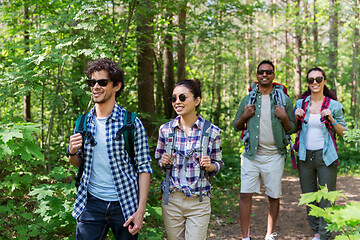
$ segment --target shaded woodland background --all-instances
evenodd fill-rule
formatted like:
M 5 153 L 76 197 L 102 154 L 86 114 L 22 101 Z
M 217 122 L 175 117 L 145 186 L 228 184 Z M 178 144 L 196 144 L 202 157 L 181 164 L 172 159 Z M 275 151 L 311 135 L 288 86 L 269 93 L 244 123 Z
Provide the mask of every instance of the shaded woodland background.
M 175 116 L 168 99 L 177 80 L 187 78 L 198 78 L 202 82 L 203 100 L 199 113 L 221 128 L 226 168 L 216 179 L 216 188 L 229 192 L 227 202 L 240 184 L 238 155 L 241 151 L 240 136 L 232 130 L 231 123 L 241 99 L 246 95 L 249 84 L 255 80 L 256 65 L 264 59 L 272 60 L 276 66 L 276 81 L 286 85 L 293 102 L 306 88 L 305 76 L 308 69 L 320 65 L 327 74 L 329 87 L 336 92 L 344 106 L 346 119 L 350 129 L 359 129 L 359 54 L 360 0 L 243 0 L 239 1 L 223 0 L 136 1 L 70 0 L 56 1 L 36 0 L 0 0 L 0 156 L 0 205 L 0 233 L 4 238 L 41 239 L 73 238 L 75 222 L 71 215 L 75 190 L 72 180 L 75 170 L 70 166 L 65 155 L 65 149 L 77 117 L 92 107 L 90 89 L 86 86 L 84 72 L 88 62 L 96 58 L 107 57 L 117 62 L 126 73 L 125 88 L 118 100 L 119 104 L 128 110 L 138 112 L 146 127 L 152 152 L 156 146 L 158 126 Z M 157 199 L 160 195 L 159 186 L 162 176 L 154 162 L 155 172 L 149 201 L 147 222 L 143 236 L 151 239 L 162 238 L 160 208 Z M 339 151 L 345 153 L 342 171 L 354 174 L 359 172 L 356 144 L 342 143 Z M 213 194 L 222 200 L 222 191 Z

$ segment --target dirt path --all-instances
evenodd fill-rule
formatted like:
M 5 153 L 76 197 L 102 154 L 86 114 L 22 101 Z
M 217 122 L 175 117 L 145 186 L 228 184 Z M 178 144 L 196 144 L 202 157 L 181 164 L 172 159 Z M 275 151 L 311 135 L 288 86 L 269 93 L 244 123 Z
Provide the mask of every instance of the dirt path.
M 313 234 L 307 220 L 305 206 L 298 206 L 298 199 L 299 201 L 301 191 L 298 177 L 286 176 L 283 179 L 283 195 L 281 199 L 280 214 L 277 225 L 276 230 L 278 234 L 277 240 L 291 240 L 312 239 Z M 253 208 L 251 218 L 251 235 L 254 240 L 263 240 L 266 232 L 267 216 L 267 198 L 262 192 L 260 195 L 255 195 L 253 199 Z M 222 227 L 213 220 L 210 229 L 209 240 L 222 239 L 233 240 L 237 240 L 241 239 L 240 225 L 239 220 L 239 212 L 238 210 L 232 214 L 235 221 L 231 224 L 226 224 Z M 338 177 L 337 187 L 338 191 L 342 189 L 344 194 L 349 199 L 341 199 L 335 204 L 342 205 L 351 201 L 360 202 L 360 178 L 346 177 Z M 226 222 L 225 218 L 217 221 Z

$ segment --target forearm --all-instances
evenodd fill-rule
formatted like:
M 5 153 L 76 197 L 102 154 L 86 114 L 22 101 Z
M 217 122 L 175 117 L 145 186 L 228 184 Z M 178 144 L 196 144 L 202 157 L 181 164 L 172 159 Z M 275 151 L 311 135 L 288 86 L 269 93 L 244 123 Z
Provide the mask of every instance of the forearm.
M 150 180 L 151 174 L 149 173 L 145 173 L 145 172 L 139 174 L 139 206 L 137 211 L 139 211 L 143 213 L 144 214 L 146 210 L 146 205 L 149 191 L 150 187 Z
M 242 114 L 236 121 L 235 123 L 235 127 L 239 130 L 241 131 L 241 130 L 245 129 L 245 124 L 247 120 Z
M 82 163 L 83 165 L 83 159 L 77 154 L 74 156 L 69 156 L 69 158 L 68 158 L 70 163 L 76 168 L 78 168 Z
M 343 137 L 345 134 L 346 129 L 345 127 L 338 123 L 334 124 L 336 125 L 332 125 L 332 126 L 337 134 L 341 137 Z
M 282 119 L 281 120 L 283 127 L 286 132 L 290 130 L 292 128 L 292 124 L 290 120 L 286 114 L 285 117 Z

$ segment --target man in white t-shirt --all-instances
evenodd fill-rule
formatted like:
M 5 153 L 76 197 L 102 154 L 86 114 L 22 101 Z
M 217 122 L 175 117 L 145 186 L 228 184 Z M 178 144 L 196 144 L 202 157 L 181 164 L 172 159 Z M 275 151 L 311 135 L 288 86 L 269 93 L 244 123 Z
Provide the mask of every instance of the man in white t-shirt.
M 248 95 L 242 99 L 233 123 L 236 131 L 240 131 L 246 128 L 249 131 L 248 146 L 241 156 L 241 189 L 240 212 L 241 228 L 243 240 L 250 240 L 250 216 L 252 204 L 252 197 L 254 193 L 260 193 L 260 184 L 262 180 L 265 187 L 265 193 L 269 198 L 267 232 L 265 238 L 267 240 L 274 240 L 277 234 L 274 231 L 279 211 L 280 198 L 281 192 L 281 182 L 286 154 L 287 139 L 286 135 L 295 132 L 295 124 L 292 105 L 288 96 L 281 92 L 283 99 L 282 106 L 276 104 L 275 95 L 279 93 L 279 87 L 275 87 L 273 81 L 275 77 L 274 66 L 271 61 L 265 60 L 258 65 L 257 72 L 257 79 L 258 83 L 255 92 L 256 98 L 253 103 L 249 105 L 250 96 Z

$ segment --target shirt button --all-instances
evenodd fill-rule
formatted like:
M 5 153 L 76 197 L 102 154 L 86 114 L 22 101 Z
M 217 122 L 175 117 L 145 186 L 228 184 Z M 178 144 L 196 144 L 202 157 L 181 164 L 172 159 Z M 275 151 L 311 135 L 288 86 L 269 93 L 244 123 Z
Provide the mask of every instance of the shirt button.
M 260 115 L 257 115 L 257 117 L 260 117 Z
M 262 106 L 258 105 L 259 108 Z
M 259 128 L 259 126 L 256 127 Z
M 258 136 L 255 137 L 258 138 Z
M 257 147 L 254 148 L 257 149 Z

